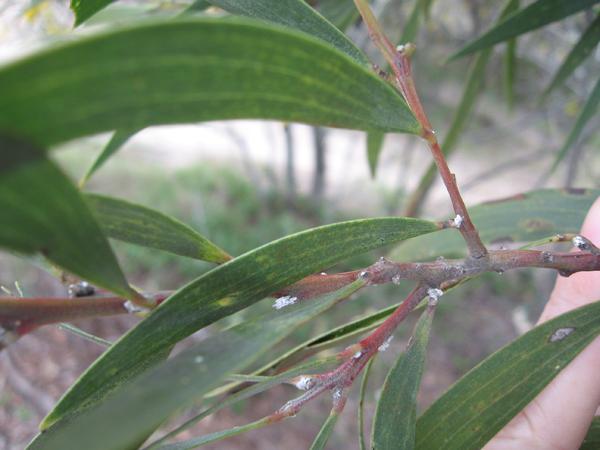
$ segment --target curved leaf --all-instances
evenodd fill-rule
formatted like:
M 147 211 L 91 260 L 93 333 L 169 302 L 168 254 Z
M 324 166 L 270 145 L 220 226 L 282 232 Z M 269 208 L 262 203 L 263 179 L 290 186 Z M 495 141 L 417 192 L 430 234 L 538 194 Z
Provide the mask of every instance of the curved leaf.
M 194 438 L 161 446 L 157 449 L 162 450 L 189 450 L 222 440 L 250 431 L 264 427 L 270 424 L 267 417 L 253 422 L 221 431 L 215 432 L 209 434 Z
M 358 279 L 346 287 L 310 302 L 304 302 L 285 311 L 273 311 L 262 316 L 242 323 L 210 337 L 153 370 L 146 373 L 132 383 L 118 389 L 103 402 L 75 415 L 65 419 L 38 436 L 29 448 L 46 450 L 72 448 L 107 450 L 118 450 L 137 447 L 166 419 L 174 412 L 189 404 L 214 387 L 228 374 L 246 367 L 268 349 L 275 345 L 299 326 L 317 316 L 364 285 L 365 281 Z M 167 445 L 166 448 L 194 448 L 199 445 L 195 441 L 193 445 Z
M 587 212 L 600 193 L 598 189 L 555 190 L 549 189 L 520 194 L 506 199 L 489 202 L 470 208 L 471 217 L 478 230 L 483 241 L 487 244 L 507 242 L 527 242 L 544 238 L 553 234 L 578 232 Z M 394 260 L 428 260 L 439 256 L 454 257 L 463 257 L 466 252 L 461 236 L 454 230 L 444 230 L 434 236 L 418 238 L 399 246 L 390 253 L 390 258 Z
M 192 13 L 205 11 L 207 9 L 211 6 L 210 2 L 207 0 L 194 0 L 191 5 L 188 6 L 184 12 L 185 13 Z
M 413 450 L 415 446 L 415 429 L 417 409 L 416 401 L 425 364 L 426 352 L 435 308 L 429 307 L 423 313 L 416 326 L 413 336 L 407 349 L 398 359 L 388 374 L 385 380 L 375 414 L 372 437 L 372 450 Z
M 0 135 L 0 208 L 2 219 L 0 230 L 0 246 L 25 254 L 40 253 L 60 267 L 91 282 L 125 297 L 137 295 L 129 286 L 107 240 L 79 192 L 55 164 L 48 160 L 42 151 L 26 143 Z
M 143 321 L 125 335 L 105 353 L 84 373 L 59 402 L 42 423 L 42 428 L 46 428 L 65 415 L 96 401 L 113 388 L 136 373 L 145 359 L 185 338 L 199 329 L 249 306 L 264 297 L 307 276 L 353 255 L 363 253 L 387 244 L 437 230 L 437 223 L 405 218 L 380 218 L 350 221 L 316 228 L 288 236 L 260 247 L 217 267 L 179 290 L 157 308 Z
M 360 15 L 353 1 L 354 0 L 321 0 L 316 3 L 317 10 L 335 26 L 340 30 L 344 31 L 354 23 L 357 21 Z
M 516 75 L 517 47 L 517 38 L 513 38 L 507 41 L 503 61 L 503 91 L 507 105 L 509 110 L 512 109 L 514 101 L 514 87 Z M 517 0 L 509 3 L 510 7 L 505 11 L 507 15 L 518 9 L 521 1 Z
M 358 408 L 357 420 L 358 434 L 359 446 L 360 450 L 365 450 L 367 449 L 364 430 L 364 417 L 365 401 L 368 382 L 372 366 L 376 358 L 377 354 L 375 354 L 369 361 L 363 370 L 363 373 L 360 386 Z
M 418 132 L 420 127 L 398 92 L 367 69 L 332 47 L 303 33 L 245 19 L 220 19 L 190 18 L 165 22 L 151 22 L 85 36 L 76 41 L 56 46 L 0 68 L 0 129 L 47 145 L 82 136 L 115 129 L 137 129 L 152 125 L 239 118 L 276 119 L 367 130 Z
M 584 106 L 577 118 L 565 142 L 559 151 L 549 172 L 550 174 L 554 172 L 560 163 L 567 154 L 570 148 L 574 145 L 584 128 L 591 118 L 595 116 L 600 100 L 600 77 L 596 83 L 591 93 L 588 97 Z
M 115 1 L 116 0 L 71 0 L 70 7 L 75 14 L 75 26 L 79 25 L 86 21 L 89 18 Z
M 184 423 L 164 436 L 148 445 L 144 450 L 162 450 L 166 447 L 162 443 L 188 429 L 205 418 L 224 408 L 243 400 L 263 392 L 293 377 L 312 373 L 339 360 L 334 355 L 333 357 L 319 359 L 296 367 L 280 374 L 270 377 L 264 377 L 267 379 L 253 385 L 228 395 L 222 399 L 218 399 L 213 405 L 189 419 Z
M 111 138 L 90 167 L 82 178 L 79 183 L 80 187 L 84 186 L 92 175 L 103 166 L 105 162 L 119 150 L 132 136 L 136 134 L 139 130 L 118 130 L 113 133 Z
M 538 0 L 533 3 L 514 13 L 479 37 L 465 46 L 449 58 L 452 59 L 458 58 L 479 50 L 490 47 L 496 44 L 524 34 L 548 24 L 562 19 L 592 6 L 600 1 L 600 0 Z
M 373 132 L 367 134 L 367 156 L 372 179 L 375 178 L 378 163 L 380 154 L 382 150 L 385 137 L 385 133 Z
M 325 449 L 328 441 L 332 434 L 340 413 L 332 409 L 328 417 L 322 426 L 314 440 L 309 450 L 321 450 Z
M 420 17 L 425 15 L 425 11 L 426 1 L 422 0 L 415 0 L 414 4 L 408 19 L 404 25 L 401 37 L 399 41 L 400 44 L 404 44 L 410 42 L 414 42 L 419 30 L 420 26 Z
M 216 263 L 223 263 L 231 259 L 231 256 L 187 225 L 171 217 L 152 209 L 122 200 L 96 194 L 86 194 L 85 197 L 93 212 L 107 236 L 111 238 L 184 256 Z
M 578 42 L 571 50 L 563 62 L 550 83 L 544 92 L 543 97 L 547 96 L 550 92 L 565 81 L 586 58 L 590 55 L 597 45 L 600 40 L 600 12 L 581 36 Z
M 468 450 L 481 448 L 534 398 L 571 361 L 600 333 L 600 301 L 572 311 L 540 325 L 486 359 L 458 381 L 419 418 L 417 424 L 416 449 L 427 449 L 436 448 Z
M 213 4 L 231 13 L 264 20 L 302 31 L 308 34 L 321 39 L 364 65 L 368 65 L 368 61 L 362 52 L 354 45 L 350 39 L 307 4 L 304 0 L 279 0 L 275 1 L 269 0 L 208 0 Z

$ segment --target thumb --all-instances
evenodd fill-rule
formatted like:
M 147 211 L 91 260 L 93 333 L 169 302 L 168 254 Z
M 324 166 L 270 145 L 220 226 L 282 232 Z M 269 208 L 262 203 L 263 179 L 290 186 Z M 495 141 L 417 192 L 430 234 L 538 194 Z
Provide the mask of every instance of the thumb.
M 552 318 L 578 307 L 600 299 L 600 275 L 596 272 L 581 272 L 572 275 L 568 278 L 562 277 L 558 278 L 552 294 L 540 318 L 539 323 L 542 323 Z M 600 198 L 598 198 L 592 206 L 586 218 L 582 227 L 581 234 L 592 241 L 595 245 L 600 247 Z

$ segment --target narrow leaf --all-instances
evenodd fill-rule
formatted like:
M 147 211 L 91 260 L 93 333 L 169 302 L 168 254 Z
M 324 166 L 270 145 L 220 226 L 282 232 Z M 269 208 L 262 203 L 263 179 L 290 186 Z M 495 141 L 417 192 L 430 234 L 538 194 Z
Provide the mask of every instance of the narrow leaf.
M 341 30 L 344 31 L 357 21 L 360 15 L 355 5 L 353 0 L 321 0 L 317 2 L 316 8 L 319 12 L 336 27 Z
M 86 135 L 117 129 L 138 129 L 155 124 L 167 124 L 238 118 L 262 118 L 368 130 L 419 132 L 419 125 L 399 93 L 365 67 L 320 40 L 299 32 L 243 18 L 226 19 L 187 18 L 179 20 L 138 24 L 115 30 L 104 30 L 73 41 L 52 47 L 0 68 L 0 129 L 48 145 Z
M 103 347 L 109 347 L 112 343 L 109 341 L 100 337 L 87 332 L 79 328 L 68 323 L 62 323 L 58 325 L 59 329 L 66 331 L 84 339 L 88 341 L 99 345 Z
M 88 450 L 118 450 L 137 447 L 166 419 L 174 412 L 192 403 L 202 395 L 218 385 L 227 375 L 246 367 L 267 350 L 278 343 L 296 328 L 317 316 L 364 285 L 365 281 L 358 279 L 348 286 L 313 301 L 302 303 L 283 311 L 273 311 L 253 320 L 247 321 L 210 337 L 179 355 L 141 376 L 132 383 L 123 385 L 103 401 L 86 410 L 65 419 L 38 436 L 29 448 L 49 450 L 71 448 L 84 448 Z M 173 445 L 165 448 L 193 448 L 199 444 L 196 440 L 193 445 Z
M 372 178 L 375 178 L 377 166 L 380 154 L 383 146 L 385 135 L 384 133 L 376 132 L 372 132 L 367 134 L 367 154 L 369 166 Z
M 207 0 L 194 0 L 192 4 L 188 6 L 184 12 L 187 13 L 192 13 L 205 11 L 207 9 L 211 6 L 210 2 Z
M 84 186 L 92 175 L 112 156 L 135 134 L 140 130 L 117 130 L 103 149 L 85 174 L 79 182 L 80 187 Z
M 449 58 L 455 59 L 480 50 L 521 35 L 553 22 L 564 19 L 569 16 L 592 6 L 600 0 L 538 0 L 533 3 L 514 13 L 479 37 L 465 46 Z
M 224 408 L 265 391 L 279 384 L 283 381 L 296 376 L 312 373 L 319 369 L 338 361 L 336 356 L 332 357 L 320 359 L 301 365 L 275 376 L 266 377 L 270 379 L 258 383 L 229 395 L 225 399 L 220 399 L 207 409 L 196 415 L 175 429 L 148 446 L 143 450 L 148 450 L 163 449 L 162 443 L 188 429 L 200 421 L 209 416 Z
M 579 450 L 597 450 L 600 446 L 600 417 L 595 417 L 592 422 L 589 429 L 587 434 Z
M 549 189 L 520 194 L 509 198 L 489 202 L 470 208 L 471 217 L 478 230 L 483 241 L 487 244 L 497 244 L 515 242 L 531 242 L 557 233 L 574 233 L 578 232 L 587 212 L 600 193 L 599 189 L 585 189 L 557 190 Z M 417 238 L 398 247 L 389 254 L 392 260 L 428 260 L 439 256 L 454 257 L 461 257 L 465 255 L 464 242 L 455 230 L 444 230 L 429 238 Z
M 410 42 L 414 42 L 419 30 L 420 24 L 420 19 L 423 14 L 424 16 L 424 5 L 427 3 L 423 0 L 415 0 L 414 4 L 408 19 L 403 28 L 402 34 L 400 40 L 400 44 L 404 44 Z
M 325 449 L 328 441 L 331 436 L 335 426 L 339 417 L 339 412 L 332 409 L 328 417 L 322 426 L 318 434 L 315 439 L 311 445 L 310 450 L 321 450 Z
M 251 423 L 212 433 L 206 435 L 191 439 L 161 446 L 158 450 L 190 450 L 212 443 L 216 442 L 257 429 L 264 427 L 270 424 L 269 420 L 267 418 L 263 418 Z
M 417 397 L 425 364 L 426 352 L 435 308 L 429 306 L 423 313 L 416 326 L 412 340 L 405 353 L 400 356 L 388 374 L 384 383 L 375 415 L 372 437 L 372 449 L 377 450 L 413 450 L 415 446 L 415 429 L 417 409 Z
M 507 41 L 504 56 L 504 67 L 503 89 L 506 102 L 509 110 L 512 109 L 514 101 L 514 89 L 516 74 L 516 64 L 517 42 L 517 38 L 513 38 Z M 508 7 L 505 11 L 506 15 L 518 10 L 521 1 L 517 0 L 509 3 Z
M 548 86 L 545 90 L 543 96 L 545 97 L 554 89 L 565 81 L 575 70 L 592 52 L 600 40 L 600 14 L 597 14 L 596 17 L 581 36 L 578 42 L 571 50 L 561 65 Z
M 423 13 L 426 20 L 427 18 L 427 21 L 430 17 L 432 7 L 434 0 L 424 0 L 423 3 Z
M 40 253 L 60 267 L 93 283 L 126 297 L 136 294 L 129 286 L 103 233 L 79 192 L 62 172 L 38 149 L 26 143 L 0 135 L 0 208 L 2 219 L 0 230 L 0 247 L 26 254 Z
M 553 173 L 567 154 L 569 150 L 576 142 L 584 128 L 591 118 L 595 116 L 600 100 L 600 77 L 596 83 L 591 93 L 588 97 L 584 106 L 577 118 L 565 142 L 559 151 L 554 161 L 549 173 Z
M 365 450 L 367 449 L 364 430 L 364 414 L 366 394 L 370 372 L 377 355 L 374 355 L 369 361 L 363 370 L 363 374 L 360 386 L 359 398 L 358 411 L 357 423 L 358 427 L 358 434 L 359 444 L 360 450 Z
M 115 1 L 116 0 L 71 0 L 70 6 L 75 14 L 75 25 L 78 26 L 84 22 L 99 11 L 103 9 Z
M 96 361 L 71 388 L 42 423 L 42 428 L 46 428 L 65 415 L 99 399 L 116 386 L 129 378 L 147 358 L 185 338 L 199 329 L 249 306 L 268 295 L 310 274 L 328 267 L 352 255 L 363 253 L 387 244 L 437 230 L 437 224 L 421 220 L 402 218 L 380 218 L 351 221 L 324 226 L 288 236 L 253 250 L 222 265 L 205 274 L 178 291 L 156 309 L 143 321 L 125 335 Z
M 85 198 L 105 233 L 108 237 L 131 243 L 197 259 L 218 263 L 222 263 L 230 260 L 231 256 L 187 225 L 171 217 L 152 209 L 122 200 L 96 194 L 86 194 Z
M 256 371 L 260 373 L 275 367 L 286 367 L 298 361 L 322 351 L 339 345 L 348 340 L 375 328 L 398 307 L 400 303 L 398 303 L 373 313 L 367 314 L 347 323 L 330 330 L 301 343 L 277 357 L 263 367 Z
M 354 45 L 350 39 L 312 8 L 303 0 L 279 0 L 275 2 L 271 0 L 208 0 L 213 4 L 231 13 L 264 20 L 302 31 L 314 37 L 319 38 L 348 55 L 363 65 L 368 65 L 368 61 L 362 52 Z
M 417 422 L 416 449 L 438 448 L 467 450 L 481 448 L 548 385 L 562 369 L 600 333 L 600 302 L 595 302 L 560 316 L 535 328 L 489 357 L 465 375 L 426 411 Z

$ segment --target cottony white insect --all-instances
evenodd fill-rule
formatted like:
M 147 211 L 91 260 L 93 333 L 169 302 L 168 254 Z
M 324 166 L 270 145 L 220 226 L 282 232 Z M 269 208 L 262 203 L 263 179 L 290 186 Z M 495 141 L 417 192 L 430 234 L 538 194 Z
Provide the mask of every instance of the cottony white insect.
M 295 387 L 299 389 L 304 391 L 308 390 L 313 387 L 314 383 L 314 381 L 311 377 L 305 376 L 301 376 L 294 384 Z
M 464 220 L 462 216 L 459 214 L 457 214 L 453 220 L 453 226 L 458 229 L 459 228 L 462 226 Z
M 287 306 L 295 304 L 297 302 L 298 298 L 294 296 L 283 296 L 276 299 L 276 300 L 272 306 L 274 308 L 278 310 L 283 308 Z
M 437 288 L 431 288 L 427 290 L 427 293 L 429 297 L 429 304 L 432 305 L 436 305 L 439 299 L 444 293 L 441 289 Z
M 392 277 L 392 283 L 396 285 L 399 285 L 401 282 L 401 276 L 398 274 L 397 274 Z
M 140 313 L 145 311 L 145 309 L 135 304 L 129 300 L 127 300 L 123 305 L 123 306 L 127 312 L 131 314 Z
M 335 388 L 332 395 L 334 400 L 340 400 L 342 397 L 342 389 L 337 388 Z
M 378 347 L 378 351 L 381 352 L 382 352 L 388 349 L 390 345 L 391 340 L 393 339 L 393 335 L 391 335 Z
M 574 246 L 580 249 L 584 249 L 587 248 L 587 244 L 585 240 L 582 236 L 576 235 L 578 236 L 573 237 L 572 242 Z

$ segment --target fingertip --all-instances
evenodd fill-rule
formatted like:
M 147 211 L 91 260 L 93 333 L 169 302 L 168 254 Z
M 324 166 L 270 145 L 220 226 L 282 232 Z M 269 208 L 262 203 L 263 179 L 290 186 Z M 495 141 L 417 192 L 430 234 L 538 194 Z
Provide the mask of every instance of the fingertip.
M 581 272 L 572 275 L 567 278 L 559 276 L 551 296 L 540 318 L 539 323 L 543 322 L 578 307 L 600 299 L 600 273 L 596 272 Z M 600 246 L 600 197 L 598 197 L 589 210 L 581 229 L 581 235 L 591 240 L 595 245 Z
M 600 245 L 600 197 L 598 197 L 590 209 L 587 215 L 581 230 L 581 234 L 591 240 L 595 245 Z

